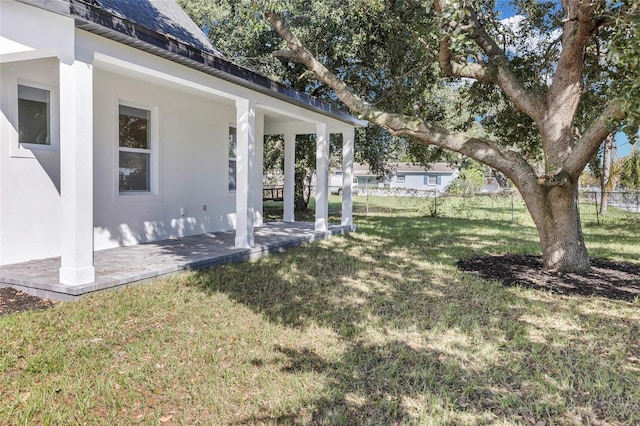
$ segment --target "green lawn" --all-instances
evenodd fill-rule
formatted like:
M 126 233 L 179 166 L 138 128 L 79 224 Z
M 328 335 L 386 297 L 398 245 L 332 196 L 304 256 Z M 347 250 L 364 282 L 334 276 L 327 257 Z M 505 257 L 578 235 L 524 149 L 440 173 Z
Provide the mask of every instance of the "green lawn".
M 100 294 L 43 311 L 24 312 L 0 318 L 0 424 L 408 424 L 577 424 L 640 424 L 640 301 L 630 303 L 593 297 L 563 296 L 519 288 L 506 288 L 457 271 L 454 264 L 461 257 L 485 253 L 538 253 L 537 233 L 521 207 L 511 220 L 511 201 L 474 207 L 472 215 L 463 206 L 452 210 L 454 218 L 430 213 L 427 200 L 370 199 L 367 215 L 365 197 L 355 197 L 357 232 L 288 251 L 253 263 L 225 266 L 202 272 L 186 273 L 165 281 Z M 615 211 L 599 227 L 584 207 L 583 219 L 590 252 L 598 256 L 636 262 L 640 260 L 640 219 Z M 339 211 L 338 199 L 332 198 L 331 210 Z

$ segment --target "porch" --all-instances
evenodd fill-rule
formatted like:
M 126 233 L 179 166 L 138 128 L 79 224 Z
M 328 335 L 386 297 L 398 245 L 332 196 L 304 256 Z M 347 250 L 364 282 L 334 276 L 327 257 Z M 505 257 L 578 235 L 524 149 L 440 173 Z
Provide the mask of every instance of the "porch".
M 218 265 L 242 262 L 258 259 L 269 254 L 316 240 L 324 239 L 334 235 L 344 234 L 352 230 L 351 226 L 329 225 L 327 231 L 316 231 L 313 223 L 297 222 L 292 223 L 278 222 L 269 222 L 255 229 L 255 245 L 250 248 L 236 248 L 235 243 L 235 231 L 218 232 L 103 250 L 94 252 L 95 279 L 92 283 L 72 286 L 60 284 L 59 273 L 61 257 L 29 261 L 0 267 L 0 287 L 9 286 L 33 295 L 50 299 L 67 301 L 76 299 L 86 294 L 102 290 L 134 284 L 169 275 L 183 270 L 204 269 Z

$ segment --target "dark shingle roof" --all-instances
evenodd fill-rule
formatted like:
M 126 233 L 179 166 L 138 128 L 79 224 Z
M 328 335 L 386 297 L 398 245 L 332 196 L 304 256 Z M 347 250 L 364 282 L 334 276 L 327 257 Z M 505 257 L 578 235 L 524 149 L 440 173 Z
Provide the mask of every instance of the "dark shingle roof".
M 93 3 L 117 16 L 156 32 L 176 39 L 199 49 L 213 54 L 219 57 L 224 57 L 202 31 L 174 0 L 94 0 Z

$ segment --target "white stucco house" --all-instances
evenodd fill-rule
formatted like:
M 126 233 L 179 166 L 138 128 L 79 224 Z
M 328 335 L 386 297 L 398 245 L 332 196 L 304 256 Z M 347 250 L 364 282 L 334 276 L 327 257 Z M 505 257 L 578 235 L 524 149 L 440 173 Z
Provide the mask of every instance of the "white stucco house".
M 255 228 L 262 223 L 263 138 L 268 134 L 284 135 L 286 148 L 284 206 L 284 221 L 293 221 L 294 135 L 316 133 L 318 183 L 315 228 L 326 229 L 328 216 L 328 143 L 330 132 L 343 134 L 343 170 L 344 180 L 342 224 L 351 225 L 351 192 L 354 128 L 365 123 L 324 103 L 228 62 L 173 0 L 0 0 L 0 266 L 49 257 L 61 257 L 60 284 L 78 285 L 94 281 L 93 251 L 234 228 L 236 247 L 251 247 Z

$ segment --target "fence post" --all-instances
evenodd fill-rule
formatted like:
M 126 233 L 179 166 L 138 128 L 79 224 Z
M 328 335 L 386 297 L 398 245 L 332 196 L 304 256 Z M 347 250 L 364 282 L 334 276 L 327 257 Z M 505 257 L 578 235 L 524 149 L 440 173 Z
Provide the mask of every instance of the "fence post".
M 596 213 L 597 224 L 598 226 L 600 225 L 599 216 L 598 200 L 598 196 L 597 193 L 594 192 L 593 194 L 594 194 L 595 205 Z
M 511 191 L 511 215 L 512 223 L 515 223 L 514 212 L 514 193 L 515 192 Z
M 437 201 L 438 195 L 437 191 L 435 192 L 434 193 L 434 203 L 433 216 L 434 218 L 438 216 L 437 211 Z

